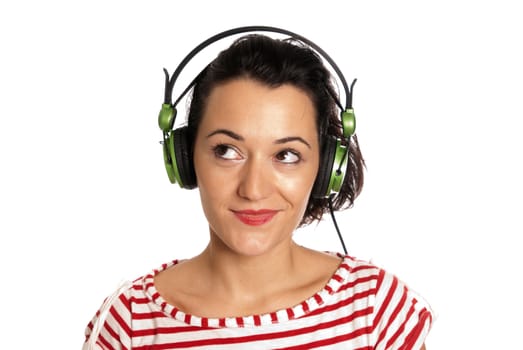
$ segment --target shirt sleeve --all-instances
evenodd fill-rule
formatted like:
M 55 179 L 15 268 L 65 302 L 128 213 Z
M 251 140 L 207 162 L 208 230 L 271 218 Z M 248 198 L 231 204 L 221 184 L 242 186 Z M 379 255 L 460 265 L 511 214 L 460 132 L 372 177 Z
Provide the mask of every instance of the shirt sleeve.
M 386 272 L 381 270 L 379 274 L 373 314 L 373 330 L 372 335 L 375 345 L 375 350 L 420 350 L 429 331 L 432 323 L 432 312 L 427 302 L 413 291 L 409 289 L 406 285 L 395 276 Z
M 130 283 L 126 282 L 119 287 L 113 294 L 106 299 L 91 321 L 88 324 L 85 331 L 85 341 L 82 350 L 124 350 L 131 349 L 131 307 L 129 290 L 130 288 Z

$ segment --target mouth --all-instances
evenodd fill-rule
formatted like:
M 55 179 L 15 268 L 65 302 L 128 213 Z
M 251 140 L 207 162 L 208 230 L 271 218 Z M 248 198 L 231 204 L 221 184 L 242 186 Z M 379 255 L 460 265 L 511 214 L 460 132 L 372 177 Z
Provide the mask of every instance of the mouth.
M 265 224 L 272 220 L 273 218 L 278 212 L 277 210 L 263 209 L 259 210 L 237 210 L 239 211 L 234 210 L 232 211 L 237 218 L 243 223 L 250 226 L 260 226 Z

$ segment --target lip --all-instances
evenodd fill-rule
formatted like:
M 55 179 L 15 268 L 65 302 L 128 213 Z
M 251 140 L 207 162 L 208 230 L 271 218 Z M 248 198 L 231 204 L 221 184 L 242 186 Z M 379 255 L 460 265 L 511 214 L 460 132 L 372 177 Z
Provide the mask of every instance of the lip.
M 277 210 L 268 209 L 252 210 L 233 210 L 234 215 L 243 223 L 250 226 L 260 226 L 265 224 L 272 220 L 273 218 L 278 212 Z

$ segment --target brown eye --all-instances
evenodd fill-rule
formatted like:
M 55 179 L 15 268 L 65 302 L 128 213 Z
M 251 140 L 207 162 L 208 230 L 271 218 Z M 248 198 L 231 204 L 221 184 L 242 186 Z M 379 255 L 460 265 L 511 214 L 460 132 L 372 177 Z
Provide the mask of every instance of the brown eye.
M 301 159 L 300 154 L 293 150 L 291 150 L 287 149 L 289 150 L 284 150 L 278 153 L 275 158 L 280 162 L 287 164 L 294 164 L 298 163 Z
M 219 144 L 213 148 L 213 151 L 216 157 L 219 158 L 227 160 L 237 160 L 241 159 L 241 155 L 232 147 L 224 144 Z

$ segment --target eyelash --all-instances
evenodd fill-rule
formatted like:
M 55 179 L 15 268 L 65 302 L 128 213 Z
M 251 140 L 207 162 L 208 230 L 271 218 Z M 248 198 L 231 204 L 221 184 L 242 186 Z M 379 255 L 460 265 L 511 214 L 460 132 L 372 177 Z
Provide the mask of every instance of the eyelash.
M 301 153 L 291 148 L 287 148 L 280 151 L 276 154 L 275 159 L 280 162 L 286 165 L 292 165 L 300 163 L 302 159 Z M 212 147 L 212 151 L 215 157 L 219 159 L 227 161 L 232 160 L 239 160 L 239 157 L 229 158 L 224 156 L 227 152 L 232 151 L 236 153 L 240 157 L 242 157 L 240 152 L 232 146 L 227 144 L 218 144 Z M 283 161 L 287 152 L 298 159 L 288 162 Z
M 235 148 L 227 144 L 218 144 L 213 147 L 212 148 L 213 153 L 216 158 L 224 160 L 237 160 L 234 158 L 230 158 L 224 157 L 225 154 L 230 151 L 234 151 L 237 155 L 242 155 Z
M 281 162 L 284 164 L 291 165 L 300 163 L 302 160 L 301 154 L 297 151 L 293 149 L 284 149 L 276 154 L 276 159 L 278 159 L 278 156 L 282 155 L 286 153 L 290 153 L 291 154 L 297 158 L 297 160 L 289 162 Z

